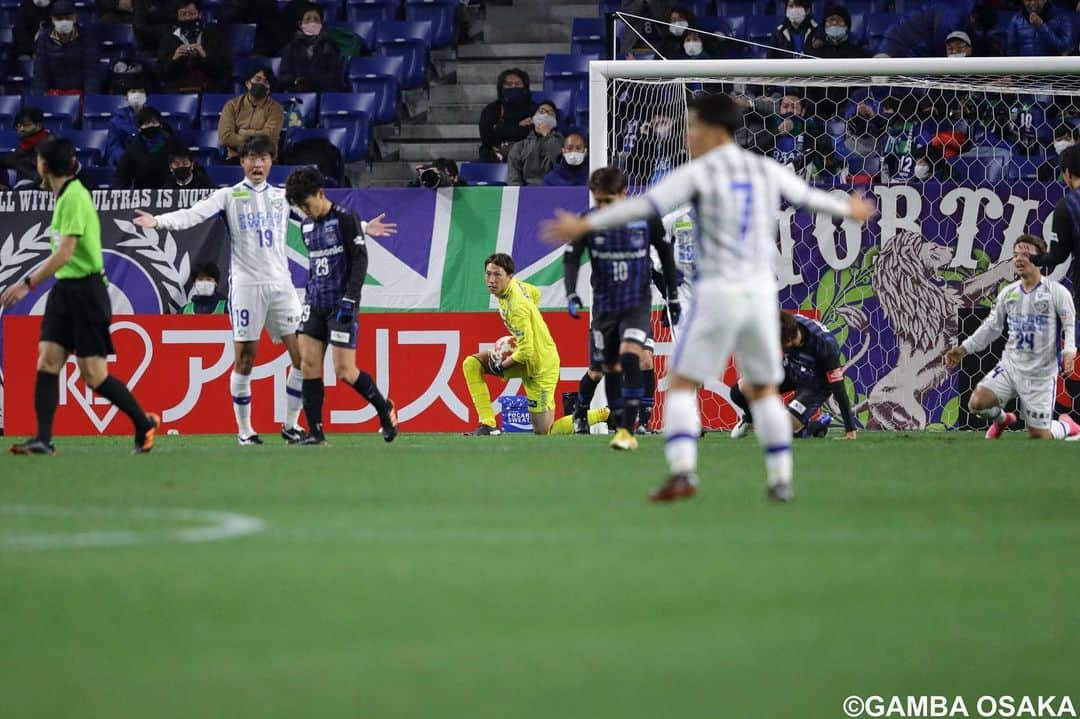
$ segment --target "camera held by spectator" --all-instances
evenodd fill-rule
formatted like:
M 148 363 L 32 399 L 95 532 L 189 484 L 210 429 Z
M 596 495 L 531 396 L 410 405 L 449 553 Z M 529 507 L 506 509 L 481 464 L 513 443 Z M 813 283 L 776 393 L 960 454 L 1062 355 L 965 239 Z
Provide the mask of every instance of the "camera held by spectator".
M 442 187 L 462 186 L 464 183 L 460 180 L 458 164 L 453 160 L 444 158 L 439 158 L 430 164 L 416 167 L 417 179 L 410 185 L 436 189 Z

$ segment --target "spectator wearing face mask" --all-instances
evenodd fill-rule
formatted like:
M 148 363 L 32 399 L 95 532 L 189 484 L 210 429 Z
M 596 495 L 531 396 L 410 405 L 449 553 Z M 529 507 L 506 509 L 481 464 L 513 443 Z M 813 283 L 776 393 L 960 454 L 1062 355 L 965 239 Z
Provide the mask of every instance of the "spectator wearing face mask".
M 1040 164 L 1037 170 L 1037 177 L 1039 181 L 1050 182 L 1061 180 L 1060 158 L 1066 149 L 1076 144 L 1076 133 L 1070 126 L 1064 125 L 1055 130 L 1052 146 L 1052 151 L 1047 154 L 1045 161 Z
M 113 113 L 110 119 L 104 157 L 107 165 L 113 167 L 117 166 L 127 146 L 137 133 L 136 115 L 147 103 L 147 93 L 144 84 L 137 83 L 125 90 L 126 106 Z
M 811 0 L 788 0 L 785 10 L 785 20 L 773 32 L 769 42 L 771 47 L 768 52 L 768 58 L 788 58 L 797 57 L 808 51 L 814 36 L 819 30 L 820 26 L 813 18 Z
M 157 64 L 159 77 L 167 92 L 178 93 L 227 92 L 231 75 L 231 61 L 225 36 L 216 27 L 204 25 L 201 19 L 201 6 L 199 0 L 181 0 L 176 10 L 176 23 L 169 34 L 160 41 Z
M 913 177 L 914 181 L 919 182 L 924 182 L 932 179 L 936 179 L 933 165 L 929 158 L 923 157 L 916 161 Z
M 552 170 L 543 177 L 543 184 L 547 186 L 583 186 L 588 184 L 589 172 L 587 160 L 588 146 L 584 135 L 578 132 L 570 132 L 565 138 L 562 149 L 562 153 Z
M 190 294 L 190 300 L 182 309 L 182 314 L 227 314 L 227 301 L 225 296 L 217 289 L 220 282 L 220 271 L 215 263 L 208 262 L 197 266 L 194 273 L 195 277 Z
M 322 9 L 315 5 L 310 5 L 304 10 L 299 23 L 299 30 L 289 44 L 283 49 L 280 80 L 286 91 L 310 92 L 345 91 L 343 59 L 338 44 L 324 33 Z
M 1046 56 L 1061 55 L 1073 49 L 1076 43 L 1074 25 L 1070 13 L 1060 11 L 1045 0 L 1023 0 L 1023 6 L 1009 23 L 1006 38 L 1006 53 L 1010 56 Z
M 532 118 L 532 131 L 523 139 L 514 144 L 511 148 L 508 159 L 508 185 L 542 185 L 545 176 L 559 159 L 562 149 L 564 138 L 556 128 L 557 122 L 557 110 L 553 103 L 545 101 L 537 105 L 536 110 Z
M 30 57 L 34 55 L 37 42 L 37 35 L 42 26 L 51 26 L 50 11 L 50 0 L 20 0 L 13 29 L 13 43 L 16 56 L 23 57 Z
M 255 68 L 245 82 L 248 92 L 227 102 L 223 108 L 218 125 L 218 134 L 221 144 L 227 148 L 227 161 L 238 165 L 240 158 L 240 152 L 247 138 L 256 135 L 264 135 L 270 138 L 276 149 L 281 135 L 284 119 L 284 109 L 270 96 L 273 80 L 273 72 L 268 68 Z
M 160 111 L 150 106 L 144 106 L 136 115 L 135 120 L 138 131 L 135 137 L 130 141 L 121 157 L 114 174 L 112 186 L 115 189 L 163 188 L 169 175 L 169 152 L 171 136 L 163 125 Z
M 36 155 L 36 147 L 43 140 L 52 135 L 44 126 L 44 116 L 42 111 L 35 107 L 24 107 L 16 114 L 14 124 L 19 140 L 17 148 L 11 152 L 0 155 L 0 168 L 10 169 L 16 172 L 18 182 L 28 182 L 36 184 L 41 180 L 37 172 Z
M 191 151 L 180 143 L 174 141 L 170 146 L 168 161 L 169 175 L 165 183 L 165 189 L 213 189 L 217 186 L 212 182 L 204 169 L 194 161 Z
M 44 26 L 38 36 L 34 59 L 32 88 L 35 94 L 81 94 L 97 92 L 100 84 L 100 74 L 96 39 L 77 22 L 75 7 L 70 0 L 56 0 L 50 5 L 51 27 Z
M 659 33 L 658 49 L 665 59 L 681 59 L 685 57 L 684 46 L 685 36 L 689 30 L 695 26 L 696 20 L 692 11 L 685 7 L 675 4 L 662 18 L 666 24 L 660 26 Z
M 839 163 L 834 156 L 833 144 L 822 122 L 807 111 L 807 101 L 791 91 L 781 97 L 776 107 L 776 114 L 766 119 L 766 129 L 755 137 L 755 145 L 759 151 L 807 178 L 823 172 L 837 171 Z
M 864 48 L 854 42 L 850 34 L 851 20 L 850 12 L 843 4 L 834 4 L 827 8 L 823 26 L 812 42 L 812 48 L 809 53 L 821 58 L 865 58 L 869 55 Z
M 960 59 L 972 56 L 973 48 L 970 37 L 967 33 L 961 30 L 955 30 L 946 37 L 945 49 L 947 58 L 954 59 Z
M 486 162 L 506 162 L 513 143 L 528 137 L 532 130 L 532 118 L 536 108 L 531 96 L 528 74 L 522 70 L 514 68 L 502 71 L 496 82 L 498 98 L 483 108 L 479 121 L 479 132 L 481 140 L 479 159 Z

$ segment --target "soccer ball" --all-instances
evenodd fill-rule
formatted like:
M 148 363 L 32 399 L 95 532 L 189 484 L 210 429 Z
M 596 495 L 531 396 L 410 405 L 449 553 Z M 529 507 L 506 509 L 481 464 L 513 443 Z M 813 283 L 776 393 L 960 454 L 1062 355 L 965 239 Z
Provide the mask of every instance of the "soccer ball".
M 496 341 L 491 351 L 493 356 L 500 362 L 504 361 L 512 355 L 516 349 L 516 339 L 512 336 L 508 335 L 500 338 Z

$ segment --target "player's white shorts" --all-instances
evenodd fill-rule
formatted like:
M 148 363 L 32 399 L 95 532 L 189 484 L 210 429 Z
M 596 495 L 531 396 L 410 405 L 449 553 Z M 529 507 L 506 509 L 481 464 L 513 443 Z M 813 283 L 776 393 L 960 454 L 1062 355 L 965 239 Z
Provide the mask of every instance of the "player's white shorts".
M 1019 398 L 1026 423 L 1029 427 L 1040 429 L 1048 429 L 1051 424 L 1057 386 L 1057 376 L 1031 379 L 1020 377 L 1013 377 L 1003 362 L 998 365 L 978 383 L 978 387 L 986 388 L 994 394 L 1003 405 L 1015 398 Z
M 734 354 L 741 377 L 753 384 L 779 384 L 784 377 L 780 339 L 779 313 L 775 281 L 767 279 L 736 284 L 726 280 L 710 279 L 696 283 L 691 306 L 677 329 L 678 335 L 671 364 L 674 372 L 702 384 L 722 376 L 730 356 Z
M 264 326 L 274 343 L 280 342 L 282 337 L 296 333 L 301 317 L 301 306 L 296 291 L 291 285 L 269 284 L 230 286 L 230 313 L 234 341 L 258 341 Z

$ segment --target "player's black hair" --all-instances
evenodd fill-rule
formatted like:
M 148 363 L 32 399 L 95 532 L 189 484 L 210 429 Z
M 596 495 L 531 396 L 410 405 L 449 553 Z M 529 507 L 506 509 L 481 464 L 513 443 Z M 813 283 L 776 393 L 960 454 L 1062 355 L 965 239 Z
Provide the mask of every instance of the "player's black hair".
M 711 94 L 701 93 L 689 100 L 689 108 L 695 112 L 699 120 L 708 125 L 725 128 L 732 135 L 743 126 L 743 111 L 730 95 L 723 93 Z
M 485 259 L 484 264 L 485 269 L 489 264 L 493 264 L 505 270 L 507 274 L 512 276 L 515 271 L 515 265 L 511 256 L 504 253 L 495 253 L 490 255 Z
M 1065 149 L 1061 154 L 1059 160 L 1059 166 L 1062 172 L 1069 171 L 1073 177 L 1080 177 L 1080 146 L 1074 145 Z
M 1037 250 L 1039 254 L 1045 254 L 1047 251 L 1047 246 L 1045 240 L 1038 236 L 1031 234 L 1023 234 L 1017 238 L 1014 244 L 1025 243 L 1033 245 Z
M 75 175 L 76 159 L 76 154 L 74 145 L 69 139 L 54 135 L 46 138 L 36 145 L 36 153 L 45 163 L 47 172 L 56 177 L 67 177 Z
M 590 176 L 588 182 L 588 188 L 591 192 L 612 195 L 617 195 L 627 188 L 627 181 L 623 172 L 618 167 L 610 166 L 597 169 Z
M 216 264 L 216 263 L 208 261 L 200 264 L 195 267 L 192 274 L 192 278 L 202 277 L 200 276 L 211 277 L 216 283 L 220 284 L 220 270 Z
M 254 155 L 259 155 L 266 154 L 274 157 L 276 151 L 276 146 L 272 139 L 268 136 L 263 134 L 252 135 L 245 139 L 240 152 L 240 157 L 242 158 Z
M 290 173 L 285 183 L 286 197 L 288 204 L 299 207 L 309 198 L 314 196 L 324 187 L 325 183 L 322 173 L 317 168 L 311 167 L 302 167 Z
M 162 116 L 159 110 L 150 105 L 146 105 L 137 112 L 134 118 L 136 128 L 140 127 L 145 124 L 157 121 L 160 124 L 162 120 Z
M 799 330 L 798 325 L 793 314 L 782 309 L 780 312 L 780 325 L 781 329 L 780 336 L 782 345 L 785 346 L 795 341 L 798 335 Z

